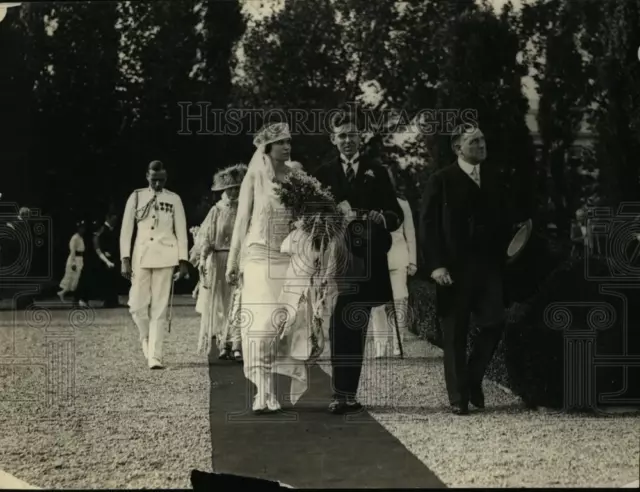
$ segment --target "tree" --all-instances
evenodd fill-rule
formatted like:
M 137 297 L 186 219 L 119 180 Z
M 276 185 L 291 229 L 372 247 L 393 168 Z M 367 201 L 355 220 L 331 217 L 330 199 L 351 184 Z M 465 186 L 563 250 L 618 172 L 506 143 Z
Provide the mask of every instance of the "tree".
M 3 136 L 1 152 L 4 172 L 2 192 L 5 200 L 27 200 L 24 191 L 27 187 L 28 174 L 26 172 L 25 165 L 28 159 L 28 140 L 31 132 L 30 119 L 31 94 L 34 76 L 30 71 L 27 60 L 29 47 L 28 27 L 19 9 L 14 8 L 8 10 L 6 18 L 0 24 L 0 63 L 2 67 L 0 74 L 0 131 Z
M 322 134 L 319 124 L 324 112 L 345 102 L 350 85 L 347 78 L 352 66 L 343 47 L 343 29 L 336 20 L 336 10 L 330 0 L 319 0 L 311 10 L 307 3 L 296 1 L 286 1 L 282 9 L 258 21 L 248 32 L 242 46 L 245 58 L 237 84 L 237 98 L 239 107 L 250 110 L 281 110 L 289 113 L 271 119 L 289 119 L 292 110 L 296 112 L 297 122 L 290 121 L 294 132 L 293 151 L 295 159 L 312 166 L 319 163 L 328 149 L 326 135 Z M 243 128 L 254 133 L 263 122 L 259 117 L 252 121 L 248 118 L 243 121 Z M 246 159 L 251 155 L 251 141 L 248 135 L 240 143 L 246 150 Z
M 238 84 L 238 97 L 244 108 L 290 111 L 289 115 L 295 133 L 293 146 L 296 159 L 311 167 L 318 165 L 332 147 L 326 134 L 329 112 L 347 107 L 361 111 L 372 109 L 362 98 L 364 85 L 375 75 L 377 60 L 381 57 L 390 36 L 390 25 L 393 18 L 394 2 L 387 0 L 372 3 L 361 0 L 324 0 L 315 3 L 311 10 L 305 2 L 290 0 L 285 2 L 282 9 L 257 22 L 248 33 L 243 46 L 245 58 Z M 250 151 L 250 139 L 244 143 Z
M 137 75 L 128 81 L 128 100 L 135 117 L 128 132 L 123 157 L 132 171 L 138 175 L 142 186 L 147 163 L 155 159 L 161 160 L 168 166 L 170 183 L 169 187 L 179 193 L 186 189 L 188 180 L 192 180 L 198 159 L 191 144 L 193 137 L 179 135 L 182 120 L 179 102 L 193 102 L 197 95 L 197 87 L 192 75 L 197 59 L 198 37 L 195 29 L 199 19 L 196 10 L 197 4 L 195 0 L 177 2 L 163 1 L 132 2 L 129 8 L 136 12 L 135 24 L 127 26 L 126 35 L 132 65 Z M 130 192 L 131 183 L 127 183 L 127 189 L 120 189 L 121 198 Z
M 530 207 L 534 189 L 528 189 L 534 174 L 533 143 L 525 119 L 528 109 L 528 103 L 522 91 L 522 78 L 527 72 L 527 66 L 517 58 L 524 47 L 515 27 L 517 19 L 509 3 L 497 16 L 490 5 L 469 6 L 457 15 L 447 29 L 444 45 L 447 53 L 439 72 L 441 82 L 437 90 L 437 109 L 442 112 L 448 110 L 473 111 L 476 122 L 485 134 L 491 163 L 502 171 L 514 189 L 519 189 L 517 207 Z M 454 156 L 450 145 L 450 129 L 445 127 L 440 129 L 434 152 L 439 166 L 446 165 L 452 161 Z M 465 123 L 460 117 L 458 123 Z
M 169 166 L 169 187 L 182 195 L 189 220 L 197 222 L 200 217 L 199 207 L 203 194 L 210 196 L 211 179 L 216 169 L 235 161 L 233 138 L 203 121 L 186 121 L 187 116 L 196 114 L 206 103 L 209 111 L 225 111 L 231 106 L 231 78 L 235 63 L 234 47 L 246 28 L 238 0 L 190 0 L 186 2 L 154 1 L 122 2 L 119 28 L 123 40 L 122 50 L 123 93 L 128 116 L 122 140 L 121 153 L 128 169 L 137 169 L 137 182 L 144 179 L 145 166 L 151 159 L 160 159 Z M 126 182 L 119 188 L 119 200 L 124 201 L 134 183 Z M 209 129 L 217 130 L 215 134 L 197 134 L 199 123 L 205 132 Z M 211 114 L 209 119 L 212 123 L 215 119 Z
M 69 211 L 81 217 L 96 204 L 95 175 L 101 175 L 102 182 L 108 185 L 110 174 L 108 167 L 111 149 L 114 144 L 120 117 L 115 89 L 119 78 L 118 65 L 118 38 L 115 27 L 117 17 L 115 3 L 83 2 L 58 4 L 52 7 L 37 29 L 45 28 L 45 36 L 40 33 L 43 68 L 39 75 L 35 89 L 35 98 L 39 107 L 37 127 L 38 151 L 30 160 L 41 168 L 32 184 L 48 204 L 52 213 L 58 212 L 68 217 Z
M 638 154 L 640 150 L 640 66 L 638 62 L 638 47 L 640 43 L 640 0 L 614 0 L 603 2 L 590 1 L 582 2 L 581 17 L 584 27 L 579 37 L 581 49 L 590 54 L 587 70 L 590 78 L 594 108 L 589 121 L 597 132 L 596 153 L 605 187 L 608 203 L 615 205 L 623 201 L 637 201 L 640 193 Z
M 233 88 L 232 76 L 238 62 L 235 55 L 235 49 L 246 28 L 246 20 L 242 14 L 240 2 L 236 0 L 208 0 L 203 3 L 203 28 L 199 48 L 201 63 L 196 77 L 200 82 L 200 100 L 211 104 L 211 109 L 218 111 L 230 110 L 233 106 L 232 95 Z M 214 138 L 204 138 L 202 157 L 217 167 L 221 167 L 227 164 L 233 164 L 240 154 L 233 144 L 236 139 L 225 132 L 219 132 Z M 207 177 L 210 182 L 214 169 L 209 167 Z
M 546 189 L 546 178 L 549 173 L 554 183 L 554 189 L 551 195 L 555 208 L 554 221 L 562 233 L 568 233 L 572 212 L 566 208 L 575 204 L 578 199 L 572 192 L 576 188 L 569 181 L 579 180 L 579 176 L 570 164 L 571 150 L 582 125 L 589 102 L 588 82 L 583 57 L 578 48 L 577 37 L 582 28 L 582 20 L 573 3 L 560 0 L 539 0 L 533 4 L 524 6 L 522 14 L 522 35 L 532 41 L 533 48 L 529 54 L 531 64 L 535 71 L 534 77 L 540 96 L 537 120 L 542 143 L 541 162 L 538 179 L 540 196 L 547 197 L 552 190 Z

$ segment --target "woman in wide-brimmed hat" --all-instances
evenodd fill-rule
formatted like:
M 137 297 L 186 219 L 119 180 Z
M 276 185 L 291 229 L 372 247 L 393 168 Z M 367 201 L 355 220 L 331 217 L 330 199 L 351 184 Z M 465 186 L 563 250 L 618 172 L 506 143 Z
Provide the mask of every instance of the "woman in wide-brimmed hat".
M 189 260 L 199 270 L 200 280 L 197 289 L 196 311 L 201 315 L 201 326 L 198 345 L 198 352 L 209 353 L 215 337 L 220 359 L 229 359 L 242 360 L 240 331 L 229 315 L 232 304 L 234 288 L 225 280 L 225 274 L 230 245 L 237 211 L 239 188 L 247 171 L 247 165 L 239 164 L 221 170 L 215 174 L 212 188 L 213 192 L 222 192 L 222 198 L 213 206 L 197 232 Z

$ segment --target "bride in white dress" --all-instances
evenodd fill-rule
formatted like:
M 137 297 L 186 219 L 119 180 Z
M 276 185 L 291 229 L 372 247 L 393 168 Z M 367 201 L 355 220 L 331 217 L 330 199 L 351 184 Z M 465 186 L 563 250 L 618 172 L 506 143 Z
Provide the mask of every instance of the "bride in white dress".
M 251 161 L 240 190 L 237 216 L 231 241 L 226 277 L 229 284 L 241 284 L 241 325 L 244 374 L 257 388 L 252 410 L 257 413 L 278 411 L 280 407 L 276 394 L 275 379 L 276 372 L 292 377 L 292 398 L 293 404 L 306 389 L 307 372 L 304 360 L 291 357 L 290 339 L 282 339 L 279 335 L 284 309 L 280 299 L 285 281 L 290 275 L 290 255 L 280 251 L 291 230 L 291 215 L 280 202 L 275 192 L 276 186 L 290 173 L 302 167 L 298 164 L 290 162 L 291 138 L 287 123 L 277 123 L 264 127 L 253 140 L 257 148 Z

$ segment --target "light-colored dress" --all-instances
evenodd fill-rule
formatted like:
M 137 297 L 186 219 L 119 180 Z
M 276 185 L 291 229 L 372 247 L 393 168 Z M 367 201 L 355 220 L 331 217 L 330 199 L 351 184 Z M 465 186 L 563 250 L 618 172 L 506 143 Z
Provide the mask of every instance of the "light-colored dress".
M 69 245 L 69 250 L 70 252 L 66 262 L 64 278 L 61 281 L 60 288 L 67 292 L 74 292 L 77 288 L 84 265 L 83 257 L 85 250 L 85 245 L 83 237 L 79 233 L 75 233 L 71 238 Z M 75 271 L 73 268 L 75 265 Z
M 291 391 L 291 400 L 294 404 L 307 389 L 307 369 L 304 358 L 306 347 L 299 349 L 292 345 L 302 340 L 306 343 L 308 336 L 298 337 L 298 330 L 308 327 L 307 316 L 303 306 L 297 313 L 294 326 L 289 328 L 289 336 L 281 338 L 279 334 L 279 326 L 287 309 L 284 304 L 283 287 L 295 280 L 295 272 L 291 268 L 291 256 L 286 252 L 281 251 L 284 240 L 290 235 L 292 216 L 280 202 L 275 192 L 275 184 L 271 180 L 268 172 L 257 172 L 250 167 L 240 189 L 238 212 L 230 256 L 230 266 L 235 262 L 239 267 L 242 278 L 241 303 L 241 328 L 244 374 L 256 387 L 259 394 L 275 396 L 274 375 L 279 373 L 292 378 Z M 272 166 L 268 156 L 264 156 L 265 166 Z M 242 261 L 238 259 L 241 251 Z
M 409 294 L 407 284 L 407 269 L 410 264 L 416 265 L 417 258 L 415 228 L 409 203 L 405 199 L 397 198 L 404 215 L 404 220 L 402 226 L 391 233 L 392 241 L 392 246 L 387 254 L 394 301 L 397 307 L 408 298 Z M 392 348 L 396 342 L 395 325 L 396 319 L 401 330 L 406 323 L 408 312 L 396 312 L 395 317 L 391 311 L 388 315 L 385 306 L 379 306 L 372 309 L 368 337 L 374 342 L 376 355 L 381 356 L 390 355 Z M 409 309 L 404 304 L 401 309 Z
M 408 297 L 407 278 L 407 269 L 410 264 L 416 264 L 417 259 L 415 230 L 410 205 L 406 200 L 398 198 L 398 202 L 404 214 L 404 220 L 401 227 L 391 233 L 392 241 L 392 245 L 387 255 L 391 280 L 393 295 L 394 300 L 400 300 Z
M 230 201 L 226 194 L 213 206 L 198 230 L 190 256 L 191 263 L 197 267 L 204 262 L 205 276 L 198 282 L 196 310 L 201 316 L 201 322 L 198 345 L 198 353 L 209 353 L 212 336 L 216 338 L 218 349 L 221 350 L 228 343 L 232 344 L 240 342 L 240 332 L 228 323 L 229 319 L 233 289 L 226 281 L 225 276 L 229 251 L 237 210 L 237 201 Z

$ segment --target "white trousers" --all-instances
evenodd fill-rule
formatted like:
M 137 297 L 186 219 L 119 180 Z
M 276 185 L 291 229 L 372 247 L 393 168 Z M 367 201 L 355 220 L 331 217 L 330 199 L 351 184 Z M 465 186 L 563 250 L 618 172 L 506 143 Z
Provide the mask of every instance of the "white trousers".
M 404 341 L 408 332 L 408 319 L 409 315 L 408 306 L 408 298 L 396 300 L 391 304 L 374 307 L 371 312 L 370 323 L 368 331 L 368 337 L 374 345 L 374 357 L 385 357 L 390 356 L 395 352 L 399 351 L 399 345 L 395 329 L 395 324 L 397 321 L 400 337 Z
M 166 268 L 137 268 L 134 272 L 129 297 L 129 306 L 132 317 L 139 330 L 141 343 L 148 342 L 148 351 L 149 361 L 154 360 L 162 361 L 164 336 L 167 325 L 167 313 L 173 279 L 174 267 Z

